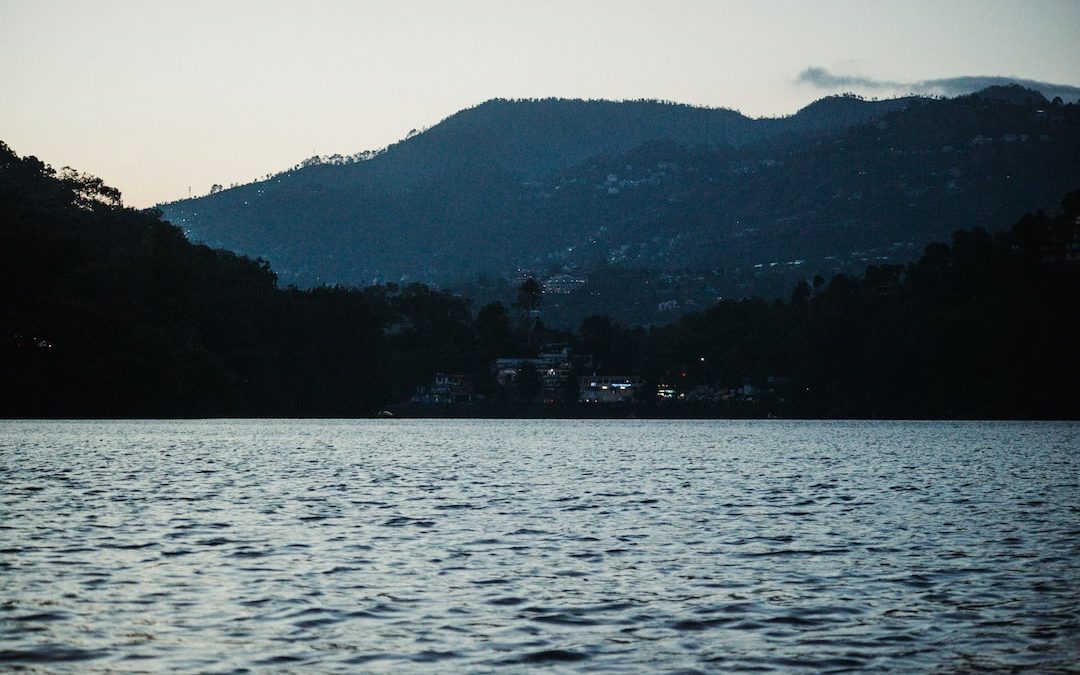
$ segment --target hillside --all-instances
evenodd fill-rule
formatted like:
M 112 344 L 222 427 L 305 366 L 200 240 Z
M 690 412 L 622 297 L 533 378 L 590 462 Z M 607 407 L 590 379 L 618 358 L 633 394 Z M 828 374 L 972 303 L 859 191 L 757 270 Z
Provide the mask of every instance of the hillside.
M 541 279 L 565 271 L 593 280 L 591 296 L 563 300 L 579 306 L 565 317 L 569 326 L 591 309 L 610 309 L 642 322 L 657 318 L 643 310 L 673 301 L 708 302 L 718 296 L 783 295 L 795 280 L 858 270 L 870 263 L 911 261 L 924 244 L 964 227 L 1006 228 L 1021 204 L 1050 209 L 1060 195 L 1080 182 L 1080 106 L 1050 106 L 1040 95 L 1017 88 L 994 88 L 982 94 L 948 100 L 912 99 L 876 102 L 840 97 L 821 100 L 786 118 L 751 120 L 733 112 L 651 102 L 493 101 L 463 112 L 362 162 L 310 165 L 255 184 L 163 206 L 164 214 L 195 240 L 269 260 L 283 282 L 306 286 L 330 283 L 363 285 L 388 280 L 459 285 L 482 274 L 506 278 L 522 267 Z M 637 291 L 657 288 L 658 275 L 691 275 L 697 285 L 644 301 L 629 289 L 602 295 L 599 281 L 612 269 L 649 271 L 651 282 L 637 284 Z
M 32 156 L 19 157 L 0 141 L 0 284 L 6 291 L 0 304 L 0 416 L 163 416 L 309 414 L 355 415 L 366 411 L 385 395 L 379 388 L 382 335 L 373 300 L 356 292 L 297 293 L 276 288 L 275 277 L 265 264 L 187 241 L 179 230 L 155 214 L 121 207 L 119 193 L 96 178 L 68 171 L 58 173 Z
M 541 187 L 530 230 L 535 241 L 548 247 L 521 265 L 544 273 L 564 265 L 582 270 L 645 269 L 698 280 L 652 294 L 652 308 L 665 301 L 710 303 L 718 296 L 783 296 L 794 282 L 819 274 L 858 273 L 868 265 L 912 261 L 927 242 L 948 238 L 955 229 L 977 227 L 1001 231 L 1014 221 L 1019 203 L 1051 210 L 1060 196 L 1080 182 L 1080 105 L 1041 108 L 976 97 L 920 102 L 880 119 L 804 143 L 779 144 L 773 139 L 739 148 L 687 148 L 659 142 L 558 174 Z M 609 288 L 578 316 L 602 307 L 632 308 L 634 299 L 617 288 Z M 654 274 L 651 283 L 637 282 L 638 291 L 652 293 L 665 278 Z M 635 312 L 633 320 L 645 323 L 661 319 L 655 314 Z M 592 274 L 589 287 L 598 292 L 602 275 Z M 557 240 L 542 237 L 557 232 Z
M 686 146 L 739 147 L 771 138 L 784 142 L 878 117 L 907 105 L 906 99 L 872 102 L 832 96 L 785 118 L 752 120 L 736 112 L 649 101 L 620 102 L 565 100 L 512 101 L 494 100 L 453 115 L 437 125 L 362 161 L 311 163 L 268 179 L 203 197 L 162 205 L 166 217 L 183 228 L 192 239 L 270 260 L 284 280 L 306 285 L 328 282 L 366 283 L 375 278 L 442 280 L 484 269 L 495 271 L 514 263 L 506 258 L 505 242 L 515 252 L 537 253 L 528 244 L 535 205 L 528 200 L 534 186 L 554 173 L 587 163 L 592 157 L 616 155 L 661 138 Z M 479 258 L 458 259 L 462 249 L 494 237 Z

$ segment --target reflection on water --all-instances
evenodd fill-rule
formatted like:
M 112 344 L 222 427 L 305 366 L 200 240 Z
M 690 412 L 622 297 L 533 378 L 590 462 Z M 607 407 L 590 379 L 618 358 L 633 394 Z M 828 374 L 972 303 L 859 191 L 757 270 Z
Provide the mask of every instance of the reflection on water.
M 1080 424 L 655 421 L 279 421 L 165 422 L 0 422 L 0 664 L 42 670 L 191 670 L 220 672 L 269 666 L 330 671 L 517 671 L 530 664 L 557 671 L 899 670 L 1069 669 L 1080 657 Z

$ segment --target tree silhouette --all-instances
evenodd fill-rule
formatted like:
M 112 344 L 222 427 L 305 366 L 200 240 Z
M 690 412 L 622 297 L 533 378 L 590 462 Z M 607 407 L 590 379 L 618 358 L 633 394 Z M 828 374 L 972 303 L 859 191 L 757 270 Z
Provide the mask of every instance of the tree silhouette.
M 515 383 L 517 392 L 520 399 L 527 402 L 533 402 L 538 398 L 543 388 L 543 382 L 538 370 L 532 363 L 525 362 L 519 370 Z

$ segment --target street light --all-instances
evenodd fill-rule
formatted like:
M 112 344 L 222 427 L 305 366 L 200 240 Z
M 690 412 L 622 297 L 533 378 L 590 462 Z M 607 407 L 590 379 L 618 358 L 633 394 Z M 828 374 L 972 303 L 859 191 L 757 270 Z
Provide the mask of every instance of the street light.
M 700 359 L 702 371 L 702 385 L 705 386 L 706 384 L 706 357 L 701 355 Z

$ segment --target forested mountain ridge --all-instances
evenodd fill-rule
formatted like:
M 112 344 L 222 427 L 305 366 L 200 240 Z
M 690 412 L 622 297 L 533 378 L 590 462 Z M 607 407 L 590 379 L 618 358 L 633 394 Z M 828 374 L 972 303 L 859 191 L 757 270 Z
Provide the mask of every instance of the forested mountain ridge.
M 307 285 L 325 282 L 369 283 L 373 278 L 443 280 L 481 269 L 496 271 L 508 263 L 507 254 L 538 253 L 528 245 L 536 205 L 528 200 L 541 180 L 596 157 L 622 153 L 659 138 L 687 146 L 739 147 L 769 138 L 793 139 L 842 127 L 904 108 L 910 100 L 869 101 L 830 96 L 787 118 L 752 120 L 732 110 L 699 108 L 655 101 L 493 100 L 463 111 L 378 153 L 365 154 L 362 162 L 339 157 L 303 165 L 268 179 L 203 197 L 161 205 L 166 216 L 196 240 L 269 259 L 285 280 Z M 491 238 L 496 240 L 478 256 L 457 260 L 457 249 Z
M 1018 202 L 1049 209 L 1080 180 L 1080 106 L 1019 105 L 990 97 L 972 96 L 958 99 L 914 101 L 904 110 L 835 133 L 789 143 L 778 137 L 739 148 L 687 147 L 657 142 L 563 172 L 548 181 L 531 229 L 537 242 L 547 233 L 558 232 L 561 250 L 549 239 L 546 255 L 533 257 L 525 266 L 546 270 L 553 264 L 592 267 L 602 265 L 703 274 L 713 296 L 783 295 L 794 282 L 817 274 L 858 273 L 868 264 L 901 263 L 914 259 L 926 243 L 947 238 L 955 229 L 977 227 L 1000 231 L 1014 222 Z
M 523 267 L 538 275 L 611 266 L 706 275 L 713 296 L 780 295 L 798 278 L 841 271 L 857 272 L 868 263 L 910 261 L 927 242 L 945 237 L 959 227 L 1006 228 L 1015 216 L 1016 204 L 1047 208 L 1080 180 L 1080 106 L 1050 104 L 1036 92 L 1008 87 L 950 100 L 910 99 L 870 102 L 847 97 L 826 98 L 787 118 L 751 120 L 734 112 L 650 102 L 561 101 L 492 101 L 451 117 L 363 162 L 316 164 L 207 197 L 164 205 L 165 215 L 196 240 L 269 260 L 284 282 L 304 286 L 325 283 L 368 284 L 378 280 L 454 283 L 484 272 L 500 277 Z
M 736 147 L 786 133 L 839 129 L 905 107 L 909 99 L 867 101 L 851 97 L 836 96 L 819 100 L 789 117 L 753 119 L 731 109 L 699 107 L 655 100 L 625 101 L 548 99 L 534 100 L 494 99 L 458 113 L 390 149 L 372 165 L 394 177 L 396 185 L 407 185 L 410 178 L 466 168 L 497 167 L 521 176 L 525 180 L 537 180 L 556 170 L 573 166 L 598 155 L 624 152 L 652 140 L 667 139 L 682 145 L 728 145 Z

